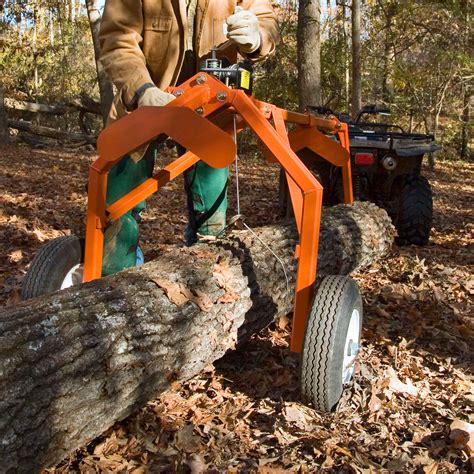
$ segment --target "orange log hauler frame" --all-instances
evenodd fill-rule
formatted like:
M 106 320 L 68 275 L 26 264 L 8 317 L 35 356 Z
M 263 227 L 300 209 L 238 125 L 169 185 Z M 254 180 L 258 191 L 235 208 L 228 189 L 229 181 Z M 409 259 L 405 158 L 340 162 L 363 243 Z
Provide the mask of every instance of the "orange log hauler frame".
M 353 203 L 348 132 L 347 126 L 336 119 L 321 119 L 311 115 L 287 111 L 249 96 L 242 90 L 230 88 L 212 76 L 205 73 L 199 73 L 178 87 L 168 89 L 178 97 L 165 107 L 143 107 L 126 116 L 103 131 L 98 140 L 99 157 L 90 167 L 84 270 L 84 282 L 101 278 L 104 237 L 106 227 L 200 160 L 215 168 L 222 168 L 231 164 L 236 158 L 236 145 L 232 135 L 235 116 L 239 132 L 248 127 L 254 132 L 264 145 L 266 158 L 280 164 L 287 176 L 292 204 L 300 239 L 295 251 L 298 260 L 291 345 L 291 350 L 298 352 L 302 350 L 306 322 L 310 310 L 316 276 L 323 187 L 295 154 L 306 147 L 342 170 L 345 203 Z M 106 202 L 107 176 L 112 167 L 126 155 L 160 136 L 170 137 L 188 150 L 184 155 L 176 159 L 129 193 L 107 207 Z M 297 124 L 296 129 L 288 134 L 285 123 Z M 340 142 L 330 139 L 323 131 L 337 135 Z

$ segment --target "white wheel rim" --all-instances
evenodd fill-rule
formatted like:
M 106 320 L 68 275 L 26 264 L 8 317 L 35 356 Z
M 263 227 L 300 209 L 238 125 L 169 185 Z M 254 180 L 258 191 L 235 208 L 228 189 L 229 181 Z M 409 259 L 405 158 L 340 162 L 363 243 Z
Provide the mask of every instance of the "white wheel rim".
M 83 270 L 84 268 L 82 263 L 76 265 L 69 270 L 64 279 L 61 285 L 61 290 L 77 285 L 81 284 L 83 280 Z
M 355 308 L 352 313 L 346 337 L 344 348 L 344 356 L 342 372 L 342 383 L 345 384 L 349 383 L 353 376 L 355 368 L 355 361 L 360 349 L 360 312 Z

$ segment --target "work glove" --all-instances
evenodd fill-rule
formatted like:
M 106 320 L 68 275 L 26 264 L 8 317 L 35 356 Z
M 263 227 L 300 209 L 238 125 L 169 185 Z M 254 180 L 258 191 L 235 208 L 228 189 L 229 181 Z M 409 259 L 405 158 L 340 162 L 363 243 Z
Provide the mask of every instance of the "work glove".
M 251 54 L 257 51 L 261 45 L 261 38 L 259 24 L 257 17 L 254 13 L 237 6 L 235 9 L 234 14 L 227 18 L 226 22 L 227 26 L 227 38 L 235 43 L 238 47 L 240 52 L 244 54 Z
M 172 94 L 163 91 L 156 87 L 148 87 L 141 95 L 138 101 L 138 107 L 149 106 L 164 106 L 175 99 L 177 98 Z

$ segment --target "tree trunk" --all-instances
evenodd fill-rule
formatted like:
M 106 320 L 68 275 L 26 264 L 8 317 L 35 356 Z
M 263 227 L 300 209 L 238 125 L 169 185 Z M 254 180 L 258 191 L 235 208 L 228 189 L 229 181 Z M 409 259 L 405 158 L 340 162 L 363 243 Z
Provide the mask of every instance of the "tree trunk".
M 321 92 L 320 39 L 320 4 L 319 0 L 300 0 L 298 11 L 297 41 L 298 55 L 298 85 L 299 107 L 302 112 L 306 106 L 314 106 L 321 105 Z
M 350 108 L 350 55 L 349 51 L 350 47 L 349 42 L 349 35 L 347 21 L 347 4 L 343 1 L 338 9 L 339 11 L 340 9 L 342 17 L 341 20 L 342 28 L 343 50 L 341 53 L 343 57 L 344 65 L 344 99 L 346 110 L 349 114 Z
M 281 265 L 253 234 L 247 231 L 232 232 L 227 239 L 186 248 L 171 247 L 158 259 L 142 266 L 103 279 L 6 308 L 0 314 L 0 371 L 2 378 L 0 389 L 0 455 L 3 470 L 11 472 L 32 472 L 58 462 L 71 451 L 83 445 L 169 388 L 172 382 L 190 378 L 241 342 L 279 317 L 291 312 L 295 271 L 294 251 L 297 235 L 292 224 L 265 226 L 255 232 L 282 260 L 289 278 L 288 285 Z M 393 227 L 386 213 L 371 203 L 358 203 L 353 206 L 343 205 L 325 209 L 322 223 L 318 275 L 348 273 L 377 259 L 389 249 L 393 239 Z
M 352 0 L 352 92 L 351 111 L 353 120 L 355 119 L 357 114 L 361 108 L 361 58 L 360 51 L 361 47 L 360 28 L 361 23 L 360 14 L 360 0 Z
M 114 94 L 112 82 L 106 73 L 100 61 L 100 49 L 99 36 L 101 17 L 99 7 L 99 0 L 86 0 L 86 4 L 94 48 L 95 59 L 98 79 L 104 125 L 105 125 L 107 118 L 113 99 Z
M 462 160 L 470 158 L 469 146 L 470 142 L 470 129 L 472 126 L 470 118 L 470 111 L 471 99 L 470 84 L 464 84 L 463 87 L 464 91 L 463 96 L 462 123 L 461 138 L 461 143 L 460 156 Z
M 96 137 L 92 135 L 88 135 L 76 133 L 66 132 L 47 127 L 37 125 L 30 122 L 8 119 L 8 126 L 15 129 L 24 131 L 38 135 L 65 141 L 82 142 L 95 145 L 96 141 Z
M 9 138 L 8 121 L 6 109 L 4 99 L 4 93 L 3 88 L 0 84 L 0 144 L 5 144 L 9 143 Z

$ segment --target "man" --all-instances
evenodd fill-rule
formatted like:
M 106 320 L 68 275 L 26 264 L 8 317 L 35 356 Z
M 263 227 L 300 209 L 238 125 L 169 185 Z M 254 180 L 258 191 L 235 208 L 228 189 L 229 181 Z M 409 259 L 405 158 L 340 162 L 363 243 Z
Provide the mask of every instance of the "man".
M 276 17 L 270 0 L 106 0 L 100 35 L 102 64 L 118 90 L 109 115 L 109 124 L 140 106 L 164 106 L 176 97 L 164 91 L 169 86 L 179 84 L 193 76 L 199 69 L 202 59 L 208 56 L 212 47 L 221 45 L 230 40 L 231 47 L 225 48 L 225 56 L 232 63 L 236 62 L 238 54 L 253 61 L 261 60 L 274 51 L 278 36 Z M 214 169 L 200 162 L 185 174 L 185 184 L 188 198 L 189 222 L 186 238 L 188 244 L 194 243 L 199 235 L 218 235 L 225 227 L 228 169 Z M 134 266 L 143 260 L 138 244 L 138 219 L 146 204 L 141 203 L 106 230 L 104 249 L 103 274 L 107 275 Z M 107 203 L 115 201 L 151 176 L 157 149 L 152 143 L 143 157 L 141 153 L 126 157 L 110 171 L 108 180 Z

